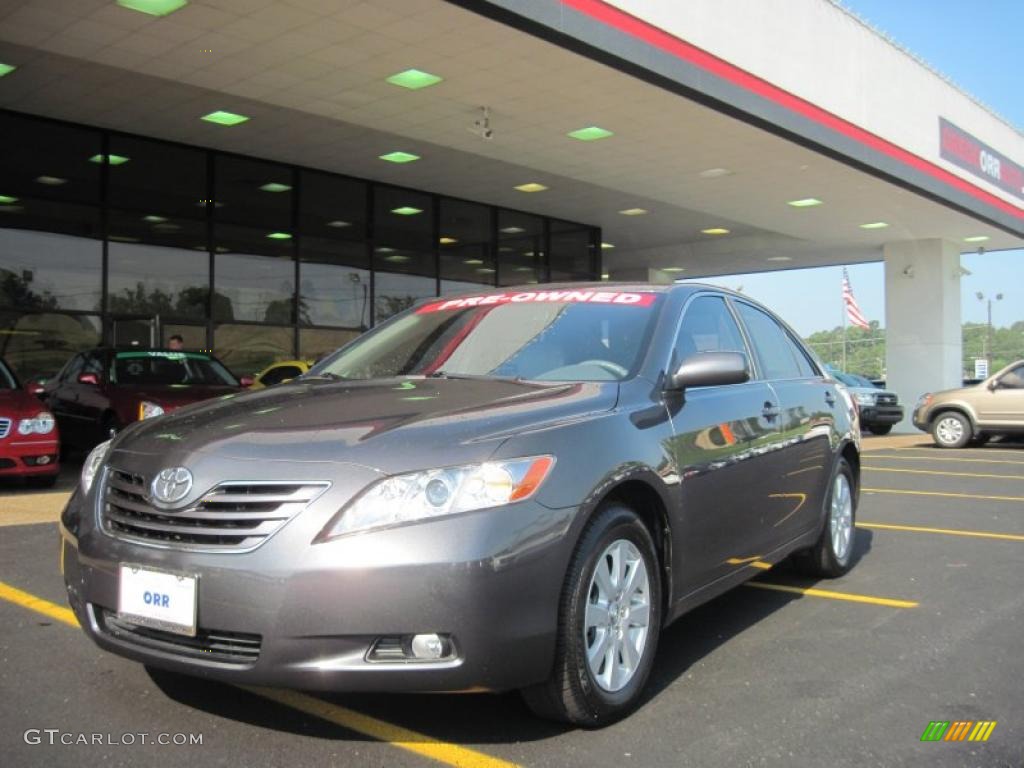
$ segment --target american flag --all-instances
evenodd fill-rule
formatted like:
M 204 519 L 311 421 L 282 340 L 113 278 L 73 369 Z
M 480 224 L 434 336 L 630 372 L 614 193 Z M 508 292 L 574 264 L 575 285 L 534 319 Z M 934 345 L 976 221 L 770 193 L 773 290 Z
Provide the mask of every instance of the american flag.
M 866 330 L 870 330 L 870 325 L 861 310 L 853 294 L 845 267 L 843 271 L 842 293 L 848 319 L 854 325 Z

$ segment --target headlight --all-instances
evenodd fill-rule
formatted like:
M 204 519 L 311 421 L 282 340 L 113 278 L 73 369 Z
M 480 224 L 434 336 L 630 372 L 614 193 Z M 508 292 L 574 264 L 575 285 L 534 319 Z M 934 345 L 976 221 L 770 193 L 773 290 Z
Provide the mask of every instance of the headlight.
M 48 434 L 53 431 L 55 424 L 54 418 L 52 414 L 44 411 L 31 418 L 21 419 L 18 424 L 17 430 L 20 435 L 41 434 Z
M 869 393 L 858 393 L 854 395 L 857 402 L 860 406 L 872 406 L 876 404 L 877 395 Z
M 508 504 L 529 498 L 542 484 L 555 462 L 553 457 L 542 456 L 453 468 L 426 470 L 398 475 L 383 479 L 371 486 L 331 520 L 318 537 L 317 541 L 325 541 L 340 535 L 414 521 Z
M 927 407 L 931 403 L 933 399 L 933 395 L 931 393 L 927 393 L 920 396 L 915 406 L 915 410 Z
M 92 485 L 94 478 L 102 465 L 111 444 L 111 440 L 108 440 L 94 447 L 87 457 L 82 467 L 80 478 L 80 483 L 83 494 L 88 493 Z
M 143 400 L 139 402 L 138 415 L 138 420 L 143 420 L 164 414 L 164 410 L 162 406 L 153 402 Z

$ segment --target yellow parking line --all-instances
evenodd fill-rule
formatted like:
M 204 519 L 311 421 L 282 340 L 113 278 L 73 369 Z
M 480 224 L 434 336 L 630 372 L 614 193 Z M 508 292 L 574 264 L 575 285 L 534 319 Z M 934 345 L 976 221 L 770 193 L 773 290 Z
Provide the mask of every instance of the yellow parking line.
M 869 458 L 873 460 L 876 459 L 918 461 L 938 461 L 962 463 L 1008 464 L 1009 465 L 1024 465 L 1024 460 L 1020 461 L 993 459 L 946 457 L 916 456 L 902 456 L 873 453 Z
M 863 487 L 861 491 L 867 493 L 883 493 L 905 495 L 919 495 L 924 496 L 984 500 L 1009 501 L 1015 501 L 1024 502 L 1024 496 L 976 495 L 972 494 L 926 491 L 920 491 L 896 489 L 887 489 Z
M 300 692 L 286 690 L 243 687 L 248 691 L 301 712 L 324 720 L 361 734 L 448 765 L 464 768 L 516 768 L 516 764 L 470 749 L 453 744 L 439 741 L 430 737 Z
M 70 609 L 40 598 L 4 583 L 0 581 L 0 598 L 7 601 L 49 617 L 73 627 L 78 627 L 79 624 L 74 614 Z
M 518 768 L 517 764 L 458 745 L 437 740 L 431 737 L 311 696 L 294 691 L 238 686 L 243 689 L 270 700 L 396 747 L 457 768 Z M 0 582 L 0 598 L 75 627 L 79 626 L 72 610 Z
M 807 587 L 799 587 L 754 581 L 744 583 L 749 587 L 823 598 L 900 608 L 913 608 L 918 606 L 919 602 L 839 592 Z
M 872 465 L 862 465 L 862 469 L 882 472 L 948 476 L 957 477 L 984 478 L 993 479 L 1024 480 L 1024 475 L 1009 475 L 1001 474 L 979 473 L 953 472 L 949 471 L 880 467 Z
M 964 530 L 888 524 L 857 522 L 856 527 L 861 528 L 916 532 L 995 539 L 999 540 L 1020 541 L 1024 542 L 1024 535 Z

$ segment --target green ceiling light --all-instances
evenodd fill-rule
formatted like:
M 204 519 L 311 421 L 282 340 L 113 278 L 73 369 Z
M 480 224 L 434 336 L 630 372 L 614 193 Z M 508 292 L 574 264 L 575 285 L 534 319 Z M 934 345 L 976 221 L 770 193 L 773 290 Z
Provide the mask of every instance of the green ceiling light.
M 608 273 L 602 273 L 601 278 L 602 281 L 608 281 L 610 278 L 610 274 Z
M 293 237 L 290 233 L 284 232 L 271 232 L 266 235 L 267 239 L 278 240 L 289 240 Z
M 260 186 L 260 190 L 273 193 L 280 193 L 289 191 L 293 188 L 289 185 L 276 182 L 270 182 Z
M 717 227 L 700 230 L 703 234 L 717 236 L 730 234 L 730 230 L 726 228 Z
M 602 242 L 601 244 L 601 248 L 606 250 L 608 249 L 612 249 L 616 246 L 614 244 L 606 242 Z
M 212 123 L 225 126 L 232 126 L 247 122 L 250 118 L 247 116 L 222 110 L 218 110 L 202 116 L 200 119 Z
M 528 182 L 514 187 L 516 190 L 527 193 L 546 191 L 548 187 L 542 184 L 535 182 Z
M 990 239 L 989 236 L 981 235 L 975 236 L 964 237 L 964 242 L 971 243 L 976 243 L 988 241 Z
M 681 267 L 664 267 L 661 271 L 668 273 L 680 273 L 685 271 L 685 268 Z
M 107 155 L 97 154 L 89 158 L 89 161 L 98 164 L 102 164 L 105 162 L 112 166 L 117 166 L 129 162 L 130 158 L 114 154 Z
M 443 245 L 450 245 L 458 243 L 458 240 L 459 239 L 445 236 L 439 237 L 439 243 Z
M 393 254 L 385 257 L 384 260 L 388 262 L 397 263 L 401 263 L 409 261 L 410 257 L 406 255 L 402 254 Z
M 408 69 L 386 78 L 386 82 L 411 90 L 416 90 L 431 86 L 443 81 L 443 78 L 427 72 L 416 69 Z
M 168 218 L 157 215 L 147 215 L 143 217 L 143 221 L 150 223 L 163 223 L 167 221 Z
M 391 210 L 391 213 L 404 216 L 410 216 L 422 213 L 422 209 L 410 206 L 402 206 Z
M 815 207 L 823 204 L 821 200 L 814 198 L 805 198 L 790 201 L 786 204 L 796 208 Z
M 644 215 L 648 213 L 647 209 L 640 208 L 631 208 L 620 210 L 619 213 L 626 216 L 635 216 Z
M 351 223 L 346 221 L 340 220 L 333 220 L 328 222 L 327 221 L 327 226 L 334 228 L 343 228 L 351 226 Z
M 0 195 L 0 203 L 5 205 L 12 204 L 17 202 L 19 198 L 12 196 L 4 195 Z
M 48 186 L 59 186 L 67 183 L 67 179 L 60 177 L 41 175 L 35 179 L 36 182 Z
M 166 16 L 180 9 L 188 4 L 188 0 L 117 0 L 117 4 L 125 8 L 154 16 L 161 17 Z
M 17 68 L 16 66 L 0 62 L 0 78 L 12 72 Z
M 501 233 L 511 234 L 515 234 L 522 233 L 526 230 L 524 228 L 516 226 L 509 226 L 500 229 Z
M 871 230 L 882 229 L 889 226 L 889 224 L 885 222 L 880 221 L 876 222 L 872 222 L 859 225 L 860 229 Z
M 596 126 L 590 126 L 569 132 L 566 136 L 582 141 L 594 141 L 610 137 L 614 135 L 612 131 Z
M 484 261 L 479 259 L 467 259 L 462 263 L 469 265 L 475 266 L 484 264 Z
M 419 160 L 420 156 L 402 151 L 395 151 L 380 155 L 379 154 L 379 159 L 389 162 L 399 164 L 403 164 L 413 162 Z

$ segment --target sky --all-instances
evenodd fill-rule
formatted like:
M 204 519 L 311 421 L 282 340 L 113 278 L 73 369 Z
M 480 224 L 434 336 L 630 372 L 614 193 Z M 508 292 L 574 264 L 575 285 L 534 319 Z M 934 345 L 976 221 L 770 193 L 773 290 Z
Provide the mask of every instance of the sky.
M 1024 15 L 1024 0 L 842 0 L 842 5 L 891 38 L 1018 128 L 1024 131 L 1024 69 L 1020 57 Z M 822 268 L 742 275 L 700 280 L 733 288 L 742 287 L 743 292 L 775 309 L 802 335 L 842 325 L 841 267 Z M 974 296 L 978 291 L 990 297 L 1002 292 L 1004 299 L 993 303 L 993 325 L 1006 326 L 1024 318 L 1024 250 L 964 254 L 961 263 L 971 274 L 961 278 L 961 311 L 964 322 L 986 322 L 987 306 Z M 877 320 L 884 326 L 884 268 L 881 262 L 847 267 L 855 296 L 868 320 Z

